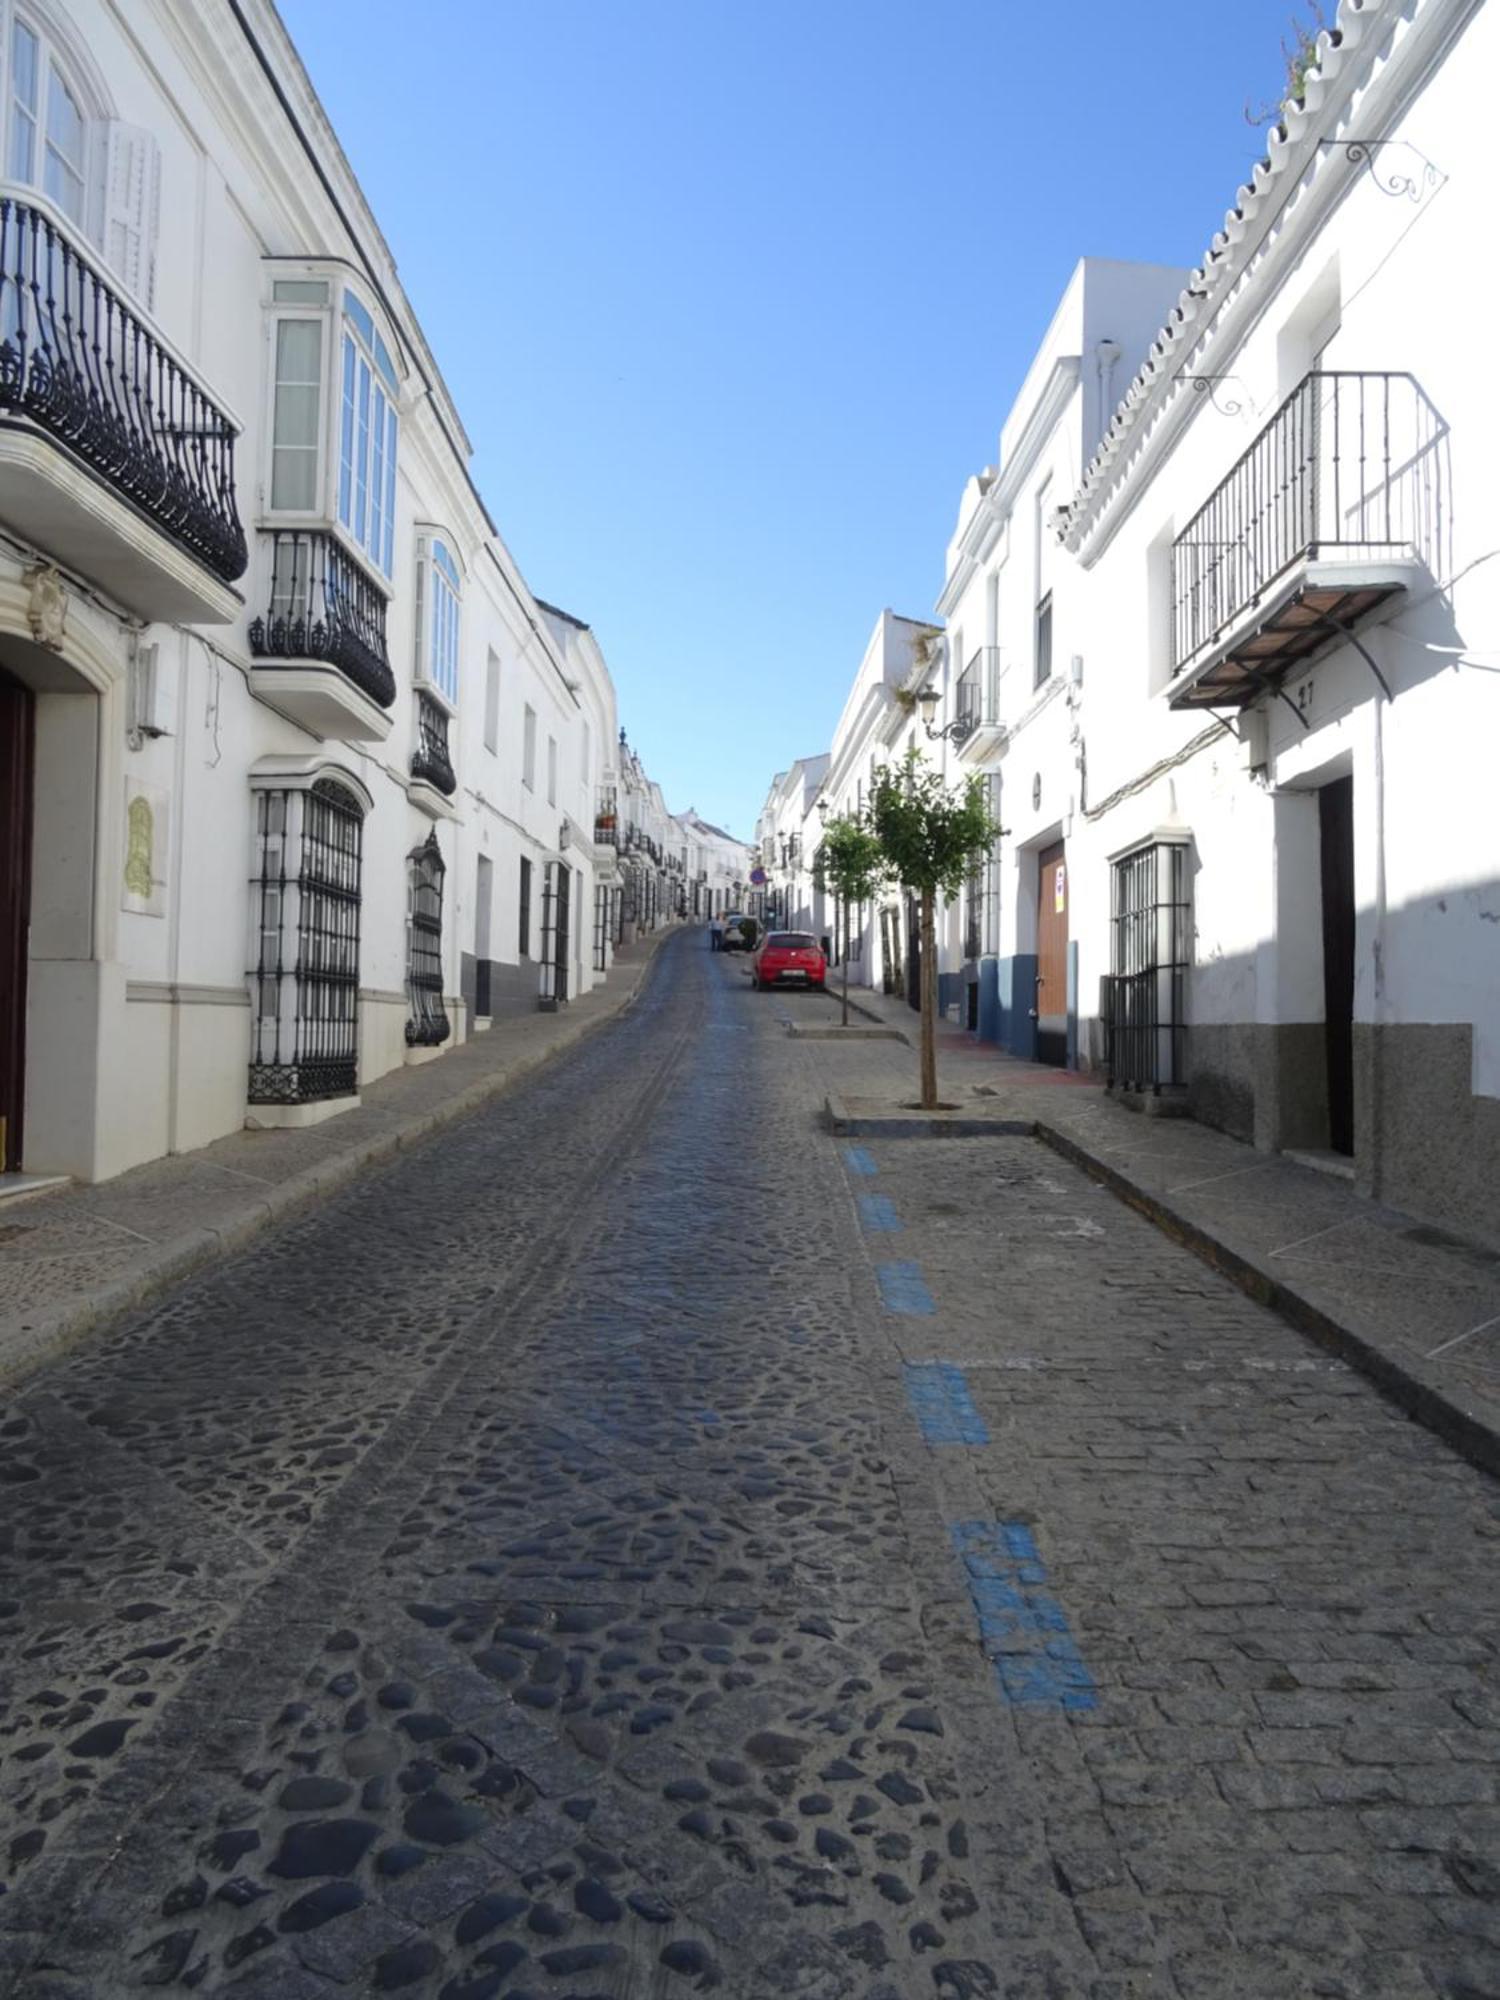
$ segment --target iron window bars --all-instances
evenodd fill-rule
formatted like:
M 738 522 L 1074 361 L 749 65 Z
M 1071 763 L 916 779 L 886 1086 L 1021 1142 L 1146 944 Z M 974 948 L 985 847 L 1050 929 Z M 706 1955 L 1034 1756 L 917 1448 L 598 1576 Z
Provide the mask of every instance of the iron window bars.
M 269 601 L 266 615 L 253 619 L 248 633 L 251 656 L 269 660 L 318 660 L 338 668 L 366 696 L 384 709 L 395 701 L 396 685 L 386 646 L 386 605 L 384 595 L 333 534 L 324 530 L 290 529 L 269 531 L 271 550 Z
M 452 797 L 458 783 L 451 761 L 449 743 L 449 714 L 424 690 L 417 690 L 417 742 L 412 755 L 410 768 L 413 779 L 426 782 L 446 797 Z
M 408 1046 L 439 1047 L 452 1031 L 444 1005 L 442 951 L 442 911 L 445 865 L 434 829 L 423 844 L 409 853 L 409 897 L 407 977 L 408 1019 L 404 1035 Z
M 1323 549 L 1391 552 L 1423 541 L 1436 473 L 1428 461 L 1437 425 L 1413 378 L 1408 374 L 1316 370 L 1298 384 L 1173 544 L 1173 666 L 1181 668 L 1301 558 L 1314 558 Z
M 1191 954 L 1187 844 L 1177 841 L 1150 844 L 1117 860 L 1112 867 L 1112 967 L 1104 1006 L 1107 1080 L 1111 1086 L 1156 1092 L 1185 1083 L 1186 983 Z
M 611 926 L 611 888 L 603 883 L 595 885 L 594 906 L 593 956 L 593 971 L 603 974 L 607 969 L 607 957 Z
M 363 811 L 352 793 L 332 779 L 319 779 L 311 789 L 281 788 L 257 792 L 255 903 L 258 931 L 248 1100 L 253 1104 L 295 1104 L 354 1094 L 356 1083 Z
M 617 789 L 612 787 L 598 787 L 596 794 L 596 805 L 594 839 L 596 845 L 617 846 L 619 841 Z
M 54 221 L 44 212 L 8 196 L 0 199 L 0 407 L 22 413 L 72 451 L 159 528 L 228 584 L 243 575 L 248 559 L 247 541 L 237 512 L 233 462 L 235 433 L 232 424 Z
M 557 1008 L 569 999 L 570 906 L 571 870 L 563 863 L 547 862 L 543 869 L 540 1006 L 544 1009 Z

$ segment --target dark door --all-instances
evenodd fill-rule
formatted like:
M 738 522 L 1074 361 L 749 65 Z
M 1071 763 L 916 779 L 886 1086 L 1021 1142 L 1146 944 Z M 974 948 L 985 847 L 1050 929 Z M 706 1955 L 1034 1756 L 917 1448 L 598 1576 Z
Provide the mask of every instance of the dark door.
M 1354 1150 L 1353 1054 L 1352 1041 L 1355 961 L 1353 778 L 1343 778 L 1319 789 L 1325 1020 L 1330 1142 L 1331 1149 L 1350 1156 Z
M 1065 1065 L 1067 1052 L 1068 876 L 1064 845 L 1060 842 L 1039 855 L 1036 1004 L 1037 1025 L 1036 1054 L 1037 1060 L 1057 1066 Z
M 0 671 L 0 1171 L 17 1170 L 21 1165 L 29 904 L 34 722 L 32 693 Z
M 571 870 L 565 865 L 559 864 L 557 868 L 557 904 L 554 960 L 555 996 L 559 1004 L 569 999 Z
M 922 946 L 920 901 L 915 895 L 908 895 L 905 904 L 906 954 L 906 997 L 909 1006 L 920 1013 L 921 1007 L 921 964 Z

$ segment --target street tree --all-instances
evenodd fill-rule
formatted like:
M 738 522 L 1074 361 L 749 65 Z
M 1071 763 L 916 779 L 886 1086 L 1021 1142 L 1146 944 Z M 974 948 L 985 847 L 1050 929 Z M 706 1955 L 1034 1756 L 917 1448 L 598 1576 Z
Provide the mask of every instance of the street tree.
M 934 912 L 936 897 L 956 895 L 976 856 L 989 848 L 1000 831 L 987 806 L 984 777 L 976 772 L 955 790 L 913 747 L 899 765 L 881 767 L 874 775 L 867 820 L 879 843 L 889 873 L 920 901 L 920 1089 L 922 1109 L 935 1109 L 938 1103 L 935 1053 L 936 965 Z
M 860 813 L 844 813 L 826 821 L 818 855 L 823 880 L 840 901 L 842 921 L 842 1026 L 849 1026 L 849 982 L 850 908 L 875 898 L 888 870 L 880 842 Z

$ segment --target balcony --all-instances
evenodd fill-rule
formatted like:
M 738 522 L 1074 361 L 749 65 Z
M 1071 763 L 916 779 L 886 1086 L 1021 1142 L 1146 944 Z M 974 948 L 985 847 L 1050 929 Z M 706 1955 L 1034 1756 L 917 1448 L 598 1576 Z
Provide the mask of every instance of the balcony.
M 1173 708 L 1245 706 L 1383 610 L 1388 617 L 1431 554 L 1441 512 L 1443 426 L 1411 376 L 1397 373 L 1319 372 L 1302 380 L 1173 545 Z
M 617 848 L 620 837 L 619 829 L 617 791 L 614 787 L 599 787 L 596 793 L 596 809 L 593 841 L 596 847 Z
M 954 742 L 961 759 L 973 762 L 998 746 L 1005 734 L 999 719 L 1000 687 L 1002 672 L 1000 647 L 991 645 L 975 649 L 954 687 Z
M 408 796 L 433 818 L 453 817 L 449 802 L 457 788 L 457 779 L 451 760 L 449 741 L 449 713 L 424 689 L 419 689 L 417 696 L 417 736 L 411 759 Z
M 236 505 L 233 462 L 235 427 L 187 367 L 127 304 L 68 225 L 43 206 L 0 194 L 0 517 L 67 568 L 87 577 L 140 619 L 230 624 L 242 607 L 231 586 L 246 568 L 247 548 Z
M 257 697 L 316 736 L 351 741 L 382 741 L 389 735 L 396 688 L 386 646 L 384 595 L 342 544 L 328 530 L 268 530 L 261 537 L 267 559 L 267 612 L 252 621 L 248 636 L 255 667 L 250 684 Z

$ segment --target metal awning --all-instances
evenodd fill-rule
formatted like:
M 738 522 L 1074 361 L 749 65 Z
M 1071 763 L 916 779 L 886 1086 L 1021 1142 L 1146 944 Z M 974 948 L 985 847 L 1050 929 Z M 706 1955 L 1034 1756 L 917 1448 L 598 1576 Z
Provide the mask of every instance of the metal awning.
M 1368 561 L 1320 560 L 1314 555 L 1296 563 L 1271 592 L 1252 604 L 1179 669 L 1169 688 L 1169 704 L 1173 709 L 1243 707 L 1280 685 L 1291 672 L 1345 641 L 1362 626 L 1393 610 L 1424 570 L 1410 557 Z

